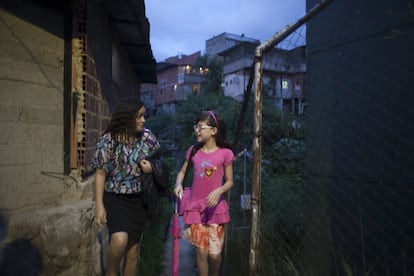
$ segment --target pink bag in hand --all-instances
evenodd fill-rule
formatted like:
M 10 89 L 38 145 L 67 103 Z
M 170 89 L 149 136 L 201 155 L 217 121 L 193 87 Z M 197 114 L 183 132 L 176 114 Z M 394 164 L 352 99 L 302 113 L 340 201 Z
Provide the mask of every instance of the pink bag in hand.
M 183 215 L 185 210 L 188 210 L 189 205 L 191 198 L 191 187 L 185 187 L 183 191 L 183 194 L 181 199 L 179 202 L 178 214 L 181 216 Z

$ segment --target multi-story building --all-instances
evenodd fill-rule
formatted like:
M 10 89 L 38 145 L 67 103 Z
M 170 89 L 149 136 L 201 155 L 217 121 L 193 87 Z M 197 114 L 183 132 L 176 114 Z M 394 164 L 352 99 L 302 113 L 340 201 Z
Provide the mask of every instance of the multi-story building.
M 203 76 L 205 72 L 206 68 L 193 68 L 193 66 L 197 60 L 201 55 L 201 51 L 199 51 L 189 55 L 182 54 L 168 58 L 165 61 L 157 63 L 157 77 L 158 83 L 157 87 L 150 85 L 143 85 L 141 88 L 141 99 L 148 102 L 148 106 L 154 106 L 156 112 L 160 112 L 175 113 L 176 102 L 185 100 L 189 95 L 194 94 L 199 95 L 201 91 L 201 84 L 203 81 Z
M 299 114 L 304 113 L 305 99 L 303 87 L 306 69 L 305 60 L 305 45 L 291 50 L 287 50 L 276 48 L 264 55 L 263 62 L 263 85 L 274 101 L 274 105 L 281 110 Z M 256 39 L 245 37 L 243 34 L 239 36 L 227 33 L 223 33 L 206 41 L 206 55 L 210 57 L 217 56 L 221 58 L 223 62 L 223 81 L 224 95 L 229 96 L 239 101 L 243 101 L 244 92 L 248 85 L 250 73 L 253 67 L 254 55 L 256 47 L 260 45 L 260 41 Z
M 158 89 L 158 85 L 156 84 L 148 83 L 144 83 L 142 84 L 141 85 L 141 91 L 140 98 L 144 104 L 146 108 L 146 112 L 147 116 L 152 116 L 156 114 L 155 99 L 155 93 L 156 95 Z
M 224 32 L 205 41 L 205 51 L 206 55 L 210 57 L 217 56 L 224 51 L 225 51 L 235 46 L 240 44 L 242 42 L 248 42 L 252 44 L 255 44 L 260 45 L 260 41 L 256 39 L 245 37 L 244 34 L 238 35 Z
M 177 55 L 157 64 L 157 76 L 158 82 L 157 86 L 144 84 L 141 88 L 141 97 L 152 112 L 149 113 L 164 112 L 175 113 L 176 102 L 185 100 L 189 94 L 200 94 L 202 90 L 202 85 L 205 80 L 204 76 L 209 68 L 194 68 L 195 62 L 201 55 L 199 51 L 190 55 Z M 305 45 L 291 50 L 275 48 L 264 55 L 263 64 L 263 86 L 272 99 L 274 104 L 279 110 L 296 114 L 302 114 L 305 108 L 304 77 L 306 72 L 305 57 Z M 255 48 L 260 45 L 260 41 L 256 39 L 224 32 L 206 41 L 205 54 L 209 59 L 215 57 L 223 62 L 223 71 L 222 86 L 224 90 L 224 95 L 229 96 L 237 100 L 242 101 L 249 82 L 250 73 L 253 67 Z

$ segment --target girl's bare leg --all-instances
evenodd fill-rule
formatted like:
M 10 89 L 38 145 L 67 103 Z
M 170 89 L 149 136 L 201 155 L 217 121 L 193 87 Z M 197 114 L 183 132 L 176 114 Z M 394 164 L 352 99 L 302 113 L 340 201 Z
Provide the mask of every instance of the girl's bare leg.
M 127 251 L 125 255 L 124 261 L 123 263 L 124 267 L 123 271 L 124 271 L 123 275 L 126 276 L 135 276 L 137 272 L 138 268 L 139 254 L 139 245 L 140 244 L 136 243 L 127 248 Z
M 210 276 L 219 276 L 220 272 L 221 258 L 221 254 L 210 254 L 209 257 L 209 261 L 210 267 L 209 265 Z
M 203 249 L 197 248 L 197 264 L 199 275 L 200 276 L 208 276 L 208 251 L 207 249 Z
M 110 237 L 110 241 L 109 246 L 107 252 L 107 268 L 106 275 L 109 276 L 118 276 L 121 261 L 125 253 L 127 246 L 128 238 L 128 234 L 125 232 L 115 232 L 117 233 L 113 233 Z

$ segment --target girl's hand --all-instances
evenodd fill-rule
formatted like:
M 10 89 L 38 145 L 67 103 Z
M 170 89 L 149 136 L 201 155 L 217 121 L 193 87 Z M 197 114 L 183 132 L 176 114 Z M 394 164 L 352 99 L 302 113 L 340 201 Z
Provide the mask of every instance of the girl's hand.
M 140 161 L 141 170 L 145 173 L 152 173 L 152 168 L 151 163 L 147 160 L 144 159 Z
M 183 193 L 183 188 L 181 184 L 176 184 L 176 185 L 173 192 L 174 192 L 174 195 L 181 200 Z
M 219 200 L 222 193 L 222 188 L 220 187 L 214 190 L 208 195 L 206 201 L 207 199 L 207 207 L 211 208 L 212 207 L 216 206 Z
M 102 228 L 107 221 L 106 216 L 106 211 L 105 207 L 101 204 L 97 204 L 95 207 L 95 216 L 94 221 L 96 225 L 100 228 Z

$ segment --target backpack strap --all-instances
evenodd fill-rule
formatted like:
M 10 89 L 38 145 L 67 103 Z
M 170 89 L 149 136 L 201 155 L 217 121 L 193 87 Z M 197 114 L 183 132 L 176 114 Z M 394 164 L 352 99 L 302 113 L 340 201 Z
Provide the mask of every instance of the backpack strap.
M 190 155 L 189 160 L 188 159 L 189 165 L 188 164 L 187 169 L 184 177 L 183 186 L 185 187 L 189 187 L 192 185 L 185 185 L 186 181 L 187 183 L 187 178 L 186 180 L 189 171 L 192 167 L 192 159 L 196 152 L 200 149 L 202 145 L 201 143 L 198 143 L 191 146 L 191 151 Z

